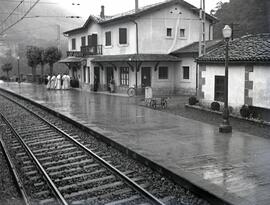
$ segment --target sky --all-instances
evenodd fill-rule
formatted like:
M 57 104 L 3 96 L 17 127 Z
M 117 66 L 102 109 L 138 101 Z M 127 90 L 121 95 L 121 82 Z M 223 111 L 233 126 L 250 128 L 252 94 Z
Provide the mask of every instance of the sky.
M 79 15 L 83 17 L 83 18 L 87 18 L 90 14 L 99 15 L 101 5 L 105 5 L 105 15 L 112 15 L 120 13 L 134 9 L 135 1 L 136 0 L 51 0 L 59 3 L 61 7 L 63 7 L 67 9 L 75 15 Z M 221 1 L 224 2 L 228 2 L 228 0 L 205 0 L 206 7 L 206 11 L 210 14 L 210 10 L 215 8 L 216 4 Z M 139 7 L 159 2 L 163 1 L 165 0 L 139 0 Z M 185 0 L 189 3 L 197 7 L 200 7 L 200 0 Z M 73 3 L 74 5 L 71 4 Z M 81 5 L 76 5 L 79 4 Z

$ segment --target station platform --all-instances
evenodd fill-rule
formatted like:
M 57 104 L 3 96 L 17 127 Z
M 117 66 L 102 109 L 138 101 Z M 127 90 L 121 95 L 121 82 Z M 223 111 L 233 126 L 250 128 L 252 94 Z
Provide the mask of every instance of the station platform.
M 90 128 L 101 132 L 114 141 L 121 144 L 139 154 L 178 175 L 204 190 L 213 194 L 231 204 L 240 205 L 270 205 L 270 140 L 240 132 L 234 131 L 230 134 L 223 134 L 218 132 L 218 127 L 192 120 L 168 113 L 150 109 L 139 105 L 139 98 L 132 98 L 120 96 L 113 96 L 78 90 L 48 90 L 42 85 L 37 85 L 21 83 L 20 87 L 17 83 L 1 83 L 0 87 L 18 94 L 35 101 L 81 123 Z

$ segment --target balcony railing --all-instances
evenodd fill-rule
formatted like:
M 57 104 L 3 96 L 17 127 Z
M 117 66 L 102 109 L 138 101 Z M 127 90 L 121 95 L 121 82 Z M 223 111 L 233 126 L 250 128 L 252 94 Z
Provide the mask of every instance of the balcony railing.
M 102 55 L 102 45 L 97 45 L 95 46 L 81 46 L 81 51 L 67 51 L 67 56 L 82 57 L 94 55 Z

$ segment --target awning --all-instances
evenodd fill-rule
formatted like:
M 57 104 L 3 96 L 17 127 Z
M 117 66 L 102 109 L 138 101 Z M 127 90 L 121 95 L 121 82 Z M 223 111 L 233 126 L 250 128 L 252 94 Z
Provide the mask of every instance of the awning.
M 94 59 L 91 61 L 95 63 L 110 62 L 133 62 L 137 61 L 142 62 L 180 62 L 181 60 L 180 58 L 173 56 L 165 54 L 128 54 L 124 55 L 107 55 L 93 56 Z
M 84 58 L 76 57 L 67 57 L 67 58 L 59 60 L 58 63 L 79 63 L 85 60 Z

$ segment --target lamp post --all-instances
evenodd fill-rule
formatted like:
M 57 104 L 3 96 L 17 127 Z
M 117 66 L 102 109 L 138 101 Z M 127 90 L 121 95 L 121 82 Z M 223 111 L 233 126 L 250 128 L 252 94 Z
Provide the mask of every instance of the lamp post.
M 228 53 L 229 47 L 229 41 L 231 37 L 232 33 L 232 29 L 227 25 L 225 25 L 225 26 L 222 32 L 223 32 L 223 36 L 225 40 L 226 44 L 225 53 L 225 72 L 224 91 L 224 104 L 223 117 L 223 121 L 219 128 L 219 132 L 226 133 L 231 133 L 232 131 L 232 127 L 229 122 L 229 118 L 228 99 L 228 65 L 229 57 Z
M 21 81 L 20 78 L 20 71 L 19 62 L 20 58 L 21 57 L 17 56 L 18 70 L 18 80 L 19 86 Z

